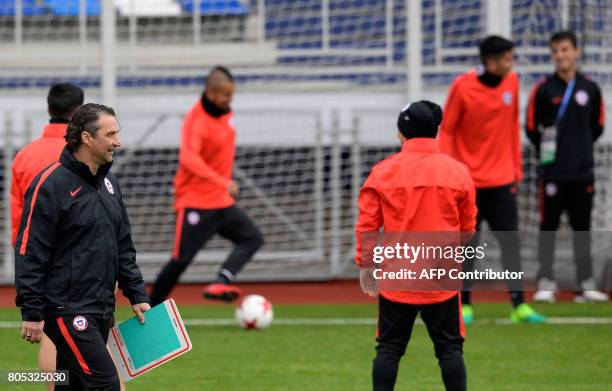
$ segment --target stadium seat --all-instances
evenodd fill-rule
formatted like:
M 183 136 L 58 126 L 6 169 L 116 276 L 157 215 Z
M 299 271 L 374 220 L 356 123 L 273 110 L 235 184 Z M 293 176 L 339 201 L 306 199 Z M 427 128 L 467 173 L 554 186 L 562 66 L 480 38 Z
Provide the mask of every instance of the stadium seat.
M 140 17 L 156 17 L 179 16 L 182 12 L 181 8 L 175 0 L 114 0 L 114 4 L 121 16 L 132 16 L 132 15 Z
M 249 13 L 249 8 L 241 2 L 237 0 L 201 0 L 200 11 L 202 15 L 245 15 Z M 193 13 L 194 9 L 194 0 L 178 0 L 183 10 L 189 13 Z
M 42 15 L 48 12 L 48 10 L 45 6 L 40 4 L 37 0 L 22 0 L 23 8 L 23 16 L 33 16 Z M 15 16 L 16 12 L 15 5 L 15 0 L 0 0 L 0 16 Z
M 79 0 L 44 0 L 45 6 L 50 10 L 53 15 L 58 16 L 64 16 L 77 17 L 79 14 Z M 86 12 L 87 16 L 100 16 L 101 12 L 101 7 L 100 0 L 87 0 L 86 5 Z

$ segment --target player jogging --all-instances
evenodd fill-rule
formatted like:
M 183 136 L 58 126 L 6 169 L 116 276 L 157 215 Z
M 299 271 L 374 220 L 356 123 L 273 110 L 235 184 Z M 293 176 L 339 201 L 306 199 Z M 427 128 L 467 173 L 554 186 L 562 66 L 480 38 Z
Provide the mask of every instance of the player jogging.
M 563 211 L 567 211 L 570 225 L 573 231 L 573 246 L 578 288 L 575 300 L 579 302 L 590 301 L 608 301 L 608 295 L 597 290 L 592 269 L 591 246 L 591 216 L 595 187 L 593 143 L 603 134 L 605 108 L 601 91 L 598 85 L 577 70 L 577 61 L 580 56 L 576 35 L 570 31 L 561 31 L 551 37 L 549 43 L 552 58 L 555 64 L 555 73 L 545 78 L 532 89 L 527 112 L 527 136 L 536 147 L 539 160 L 540 201 L 541 215 L 538 258 L 540 264 L 538 289 L 534 296 L 535 301 L 554 302 L 557 285 L 554 279 L 553 269 L 555 246 L 555 234 Z
M 452 232 L 473 234 L 477 215 L 474 186 L 466 166 L 440 152 L 436 136 L 442 117 L 441 108 L 433 102 L 421 101 L 410 105 L 401 112 L 398 121 L 398 136 L 402 145 L 400 152 L 378 163 L 372 170 L 360 191 L 358 202 L 359 214 L 356 226 L 357 247 L 356 262 L 362 266 L 362 239 L 369 233 L 377 234 L 382 226 L 384 232 Z M 374 283 L 372 271 L 362 268 L 360 278 L 364 292 L 374 296 L 378 293 L 379 312 L 376 357 L 373 363 L 372 375 L 374 391 L 386 391 L 394 389 L 399 363 L 407 347 L 416 317 L 420 313 L 432 340 L 446 390 L 466 391 L 466 374 L 462 348 L 465 334 L 460 309 L 460 293 L 456 291 L 434 291 L 386 290 L 382 286 L 379 293 Z
M 514 59 L 513 43 L 499 36 L 490 36 L 482 41 L 479 48 L 482 66 L 457 77 L 451 85 L 445 108 L 445 114 L 440 133 L 440 149 L 444 152 L 467 165 L 476 187 L 478 212 L 477 230 L 485 219 L 500 244 L 503 268 L 511 272 L 521 272 L 521 267 L 518 228 L 518 215 L 516 197 L 517 185 L 522 179 L 522 167 L 519 116 L 519 83 L 517 74 L 512 71 Z M 524 301 L 521 281 L 513 280 L 508 282 L 513 309 L 511 316 L 513 322 L 541 323 L 546 320 Z M 464 322 L 469 323 L 475 321 L 471 304 L 471 281 L 466 279 L 462 296 Z M 466 261 L 463 266 L 466 271 L 474 269 L 473 261 Z
M 174 248 L 171 258 L 158 275 L 151 294 L 151 300 L 154 305 L 161 302 L 166 298 L 196 254 L 216 233 L 233 242 L 235 246 L 218 273 L 216 282 L 206 287 L 203 294 L 206 298 L 230 301 L 240 296 L 241 290 L 231 284 L 236 275 L 251 258 L 263 243 L 262 235 L 245 213 L 235 205 L 234 197 L 239 193 L 239 187 L 231 178 L 235 154 L 235 130 L 233 116 L 230 106 L 235 87 L 233 76 L 225 67 L 216 67 L 208 74 L 201 99 L 187 113 L 183 124 L 179 154 L 179 168 L 175 178 L 175 206 L 177 214 Z

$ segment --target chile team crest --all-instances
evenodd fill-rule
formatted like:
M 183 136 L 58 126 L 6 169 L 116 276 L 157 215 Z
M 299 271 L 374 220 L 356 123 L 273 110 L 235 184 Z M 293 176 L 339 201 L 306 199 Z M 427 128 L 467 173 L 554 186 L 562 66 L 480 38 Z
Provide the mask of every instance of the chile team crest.
M 187 215 L 187 220 L 189 224 L 193 226 L 198 224 L 200 220 L 200 216 L 198 212 L 194 211 L 190 211 Z
M 505 91 L 502 96 L 503 103 L 507 106 L 509 106 L 512 104 L 513 98 L 513 94 L 509 91 Z
M 84 316 L 78 315 L 73 320 L 73 326 L 76 330 L 80 331 L 84 331 L 86 330 L 88 326 L 88 322 L 86 318 Z
M 575 97 L 576 102 L 581 106 L 584 106 L 588 103 L 589 99 L 589 95 L 584 90 L 580 90 L 576 92 Z
M 110 194 L 114 194 L 114 189 L 112 184 L 108 178 L 105 178 L 104 181 L 105 185 L 107 189 Z

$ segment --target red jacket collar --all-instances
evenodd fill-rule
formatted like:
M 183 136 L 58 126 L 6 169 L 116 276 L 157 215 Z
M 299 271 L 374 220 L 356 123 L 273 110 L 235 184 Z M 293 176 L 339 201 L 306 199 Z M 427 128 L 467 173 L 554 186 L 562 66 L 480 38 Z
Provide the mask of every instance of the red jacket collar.
M 47 125 L 46 125 L 44 129 L 43 128 L 42 138 L 64 138 L 67 128 L 67 124 L 63 123 L 52 123 Z
M 413 138 L 405 141 L 402 146 L 401 151 L 404 152 L 430 153 L 435 153 L 440 151 L 439 144 L 437 139 L 429 138 Z

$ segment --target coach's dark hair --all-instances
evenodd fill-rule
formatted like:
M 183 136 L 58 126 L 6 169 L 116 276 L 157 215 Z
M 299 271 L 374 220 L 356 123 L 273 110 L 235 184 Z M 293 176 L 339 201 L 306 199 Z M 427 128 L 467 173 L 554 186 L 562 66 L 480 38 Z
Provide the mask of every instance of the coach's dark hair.
M 567 40 L 570 41 L 573 47 L 576 48 L 578 47 L 578 42 L 576 34 L 573 31 L 569 30 L 565 30 L 554 33 L 549 40 L 549 46 L 550 46 L 554 43 L 556 43 Z
M 512 50 L 515 46 L 513 42 L 504 38 L 500 36 L 493 35 L 489 36 L 482 41 L 479 46 L 479 51 L 481 62 L 484 64 L 487 59 L 496 58 L 508 51 Z
M 52 119 L 62 119 L 68 121 L 76 110 L 83 104 L 84 98 L 84 91 L 78 86 L 71 83 L 59 83 L 51 86 L 47 98 L 48 110 Z
M 65 138 L 68 149 L 72 152 L 76 151 L 82 143 L 81 134 L 86 131 L 95 137 L 97 132 L 99 129 L 98 120 L 103 115 L 117 116 L 112 108 L 99 104 L 89 103 L 84 105 L 73 115 L 71 120 L 68 125 Z

